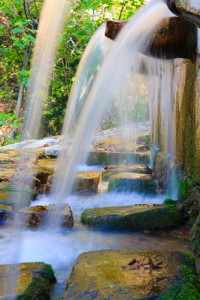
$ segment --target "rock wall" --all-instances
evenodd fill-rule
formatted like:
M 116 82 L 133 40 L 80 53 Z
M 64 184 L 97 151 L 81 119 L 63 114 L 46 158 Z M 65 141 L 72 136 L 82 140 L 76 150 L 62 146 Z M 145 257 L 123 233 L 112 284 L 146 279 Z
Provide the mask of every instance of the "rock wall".
M 173 63 L 174 67 L 174 76 L 173 74 L 174 90 L 172 100 L 173 110 L 171 120 L 169 118 L 169 126 L 172 121 L 173 130 L 171 139 L 173 139 L 174 151 L 174 163 L 178 164 L 181 168 L 183 170 L 195 177 L 196 179 L 200 180 L 200 80 L 199 76 L 200 74 L 197 49 L 194 49 L 194 54 L 193 59 L 174 59 Z M 155 164 L 155 171 L 157 178 L 162 178 L 163 182 L 167 177 L 169 172 L 168 168 L 171 167 L 171 162 L 166 162 L 167 151 L 166 138 L 166 128 L 162 128 L 162 113 L 160 113 L 160 125 L 157 130 L 159 137 L 156 139 L 160 141 L 160 152 L 157 156 Z M 194 32 L 194 39 L 198 36 Z

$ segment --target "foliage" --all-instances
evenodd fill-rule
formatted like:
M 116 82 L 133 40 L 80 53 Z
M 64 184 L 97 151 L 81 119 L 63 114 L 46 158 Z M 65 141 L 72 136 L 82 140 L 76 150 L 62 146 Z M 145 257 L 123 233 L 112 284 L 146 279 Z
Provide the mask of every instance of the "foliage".
M 60 133 L 63 121 L 63 117 L 72 84 L 75 79 L 75 73 L 82 54 L 87 44 L 97 28 L 108 19 L 127 19 L 143 4 L 144 0 L 93 0 L 95 1 L 81 0 L 75 1 L 71 0 L 71 11 L 66 15 L 66 24 L 54 66 L 49 96 L 46 102 L 44 113 L 43 135 Z M 29 71 L 32 52 L 37 30 L 40 12 L 43 0 L 1 0 L 0 5 L 0 33 L 1 37 L 0 48 L 1 63 L 0 68 L 0 100 L 5 106 L 8 112 L 13 111 L 16 105 L 17 99 L 22 98 L 23 102 L 25 97 L 28 84 Z
M 0 144 L 3 146 L 20 140 L 20 135 L 19 133 L 15 139 L 10 138 L 13 128 L 13 126 L 16 128 L 20 128 L 21 126 L 21 122 L 23 118 L 17 118 L 15 114 L 9 113 L 0 112 L 0 132 L 1 130 L 0 139 Z

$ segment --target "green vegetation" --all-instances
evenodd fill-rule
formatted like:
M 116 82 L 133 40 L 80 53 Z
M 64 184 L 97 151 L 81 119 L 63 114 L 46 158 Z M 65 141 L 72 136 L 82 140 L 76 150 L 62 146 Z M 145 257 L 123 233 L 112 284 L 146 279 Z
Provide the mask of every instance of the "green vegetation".
M 127 19 L 143 4 L 144 0 L 107 0 L 83 1 L 79 0 L 77 1 L 71 1 L 71 9 L 68 15 L 66 24 L 57 55 L 53 70 L 49 96 L 45 104 L 44 114 L 43 118 L 42 135 L 55 134 L 60 133 L 63 121 L 63 117 L 70 90 L 75 77 L 75 73 L 82 54 L 91 37 L 99 26 L 106 21 L 110 19 L 116 20 L 121 19 Z M 13 123 L 24 115 L 24 105 L 29 79 L 30 64 L 43 0 L 1 0 L 0 7 L 0 55 L 1 59 L 0 66 L 0 111 L 13 116 L 12 126 L 15 128 L 15 132 L 20 128 Z M 3 128 L 3 135 L 11 135 L 10 131 L 1 126 L 1 132 Z M 2 144 L 13 142 L 3 138 Z

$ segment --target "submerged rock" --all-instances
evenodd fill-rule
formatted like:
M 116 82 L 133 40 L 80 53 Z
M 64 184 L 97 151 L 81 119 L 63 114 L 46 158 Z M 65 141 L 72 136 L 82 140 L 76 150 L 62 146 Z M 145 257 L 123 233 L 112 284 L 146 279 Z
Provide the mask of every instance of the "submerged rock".
M 171 229 L 177 227 L 180 223 L 180 218 L 178 210 L 174 206 L 170 205 L 157 205 L 151 204 L 149 205 L 137 205 L 131 206 L 109 207 L 97 208 L 85 210 L 82 214 L 81 219 L 82 222 L 89 225 L 106 228 L 111 228 L 121 230 L 130 230 L 134 231 L 149 230 L 166 230 Z
M 9 265 L 0 265 L 0 276 L 1 280 L 0 289 L 0 297 L 4 297 L 1 299 L 7 299 L 12 298 L 10 292 L 14 293 L 18 300 L 28 300 L 35 299 L 46 300 L 50 299 L 51 286 L 56 280 L 51 266 L 47 264 L 41 263 L 21 263 L 23 264 Z M 14 292 L 11 290 L 14 284 L 14 281 L 12 282 L 16 277 L 17 275 L 17 285 Z
M 13 211 L 11 206 L 0 204 L 0 225 L 3 224 L 7 223 L 5 222 L 7 221 L 12 217 Z
M 148 174 L 144 174 L 134 173 L 122 172 L 124 173 L 119 173 L 114 175 L 110 177 L 110 179 L 108 187 L 108 191 L 123 192 L 138 192 L 142 193 L 155 194 L 156 192 L 156 183 L 152 175 Z
M 114 165 L 108 166 L 104 169 L 106 170 L 102 172 L 102 179 L 105 180 L 109 180 L 109 178 L 113 175 L 118 174 L 116 173 L 127 172 L 134 173 L 147 174 L 151 174 L 152 172 L 152 170 L 147 166 L 142 164 L 138 164 L 136 165 Z
M 46 206 L 35 206 L 24 208 L 19 211 L 21 221 L 28 227 L 36 228 L 37 227 L 47 224 L 53 214 L 58 214 L 58 218 L 60 218 L 60 223 L 61 227 L 69 228 L 73 227 L 73 217 L 72 212 L 69 206 L 68 205 L 64 205 L 59 209 L 54 205 L 50 205 Z
M 80 299 L 78 300 L 108 299 L 119 300 L 117 299 L 145 300 L 156 299 L 160 300 L 169 299 L 185 299 L 198 300 L 200 296 L 200 286 L 195 266 L 195 261 L 193 256 L 179 252 L 170 252 L 147 250 L 142 250 L 125 249 L 115 251 L 109 250 L 88 252 L 80 255 L 75 265 L 67 282 L 66 291 L 62 299 Z

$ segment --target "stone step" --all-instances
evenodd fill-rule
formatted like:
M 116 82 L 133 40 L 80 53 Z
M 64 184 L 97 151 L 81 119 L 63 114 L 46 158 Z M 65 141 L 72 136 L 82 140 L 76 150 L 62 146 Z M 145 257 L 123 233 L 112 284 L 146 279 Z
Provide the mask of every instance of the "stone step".
M 178 211 L 176 207 L 171 205 L 160 205 L 150 204 L 148 205 L 120 206 L 121 207 L 107 207 L 88 209 L 83 212 L 81 216 L 81 220 L 83 224 L 87 224 L 92 226 L 104 228 L 108 228 L 120 230 L 130 230 L 135 231 L 148 230 L 152 231 L 161 230 L 168 230 L 177 227 L 180 223 L 180 216 Z
M 17 277 L 17 285 L 15 291 L 15 296 L 20 297 L 18 298 L 22 300 L 29 299 L 38 299 L 49 300 L 50 298 L 51 286 L 55 281 L 54 273 L 50 265 L 42 263 L 21 263 L 23 264 L 9 265 L 0 265 L 0 278 L 1 282 L 0 287 L 0 299 L 13 299 L 11 292 L 11 287 L 13 287 L 14 282 L 11 281 Z
M 119 173 L 134 173 L 147 174 L 151 174 L 152 172 L 152 170 L 147 166 L 143 164 L 135 164 L 133 165 L 113 165 L 107 166 L 103 172 L 102 173 L 102 180 L 106 180 L 105 181 L 109 180 L 111 176 L 116 174 Z
M 76 175 L 76 177 L 73 188 L 73 192 L 76 193 L 95 193 L 97 192 L 100 179 L 100 172 L 78 172 Z M 53 176 L 49 176 L 46 186 L 45 190 L 48 194 L 50 192 L 54 178 Z
M 199 282 L 195 266 L 195 259 L 191 255 L 179 252 L 171 252 L 148 250 L 123 249 L 114 251 L 110 250 L 95 251 L 84 253 L 79 256 L 66 285 L 66 291 L 62 299 L 72 300 L 77 299 L 81 300 L 106 299 L 111 299 L 115 300 L 124 299 L 138 300 L 163 299 L 187 299 L 196 300 L 200 299 L 199 288 Z
M 155 194 L 157 186 L 155 181 L 152 175 L 150 174 L 143 174 L 126 172 L 122 172 L 111 176 L 110 179 L 108 187 L 108 191 L 111 192 L 136 192 L 150 194 Z
M 139 164 L 139 163 L 144 164 L 148 164 L 150 159 L 150 151 L 144 152 L 115 152 L 97 151 L 90 151 L 89 154 L 87 162 L 88 165 L 104 165 L 123 164 L 132 164 L 133 162 Z
M 58 214 L 57 218 L 60 218 L 60 226 L 62 227 L 69 228 L 73 227 L 74 222 L 72 212 L 68 204 L 65 205 L 61 205 L 63 206 L 59 209 L 55 205 L 41 206 L 37 206 L 27 207 L 20 210 L 19 211 L 20 222 L 26 226 L 29 227 L 34 228 L 47 224 L 50 219 L 53 215 L 54 213 Z

